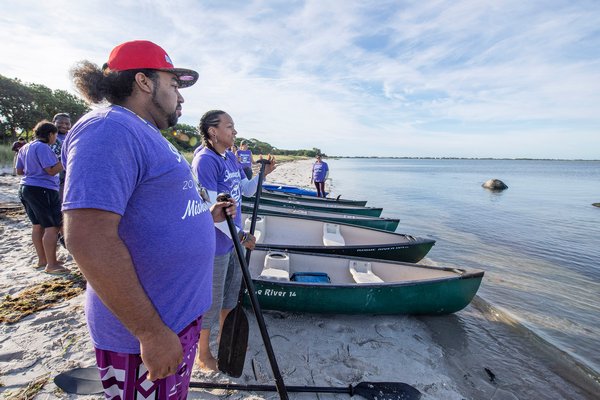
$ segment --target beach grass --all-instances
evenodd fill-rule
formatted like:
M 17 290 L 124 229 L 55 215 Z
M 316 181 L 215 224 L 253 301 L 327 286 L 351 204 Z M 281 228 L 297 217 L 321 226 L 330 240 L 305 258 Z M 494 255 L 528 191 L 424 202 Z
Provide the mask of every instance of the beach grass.
M 5 144 L 0 144 L 0 165 L 12 165 L 14 154 L 11 149 L 11 145 Z
M 30 382 L 26 387 L 19 391 L 14 393 L 10 392 L 6 393 L 4 398 L 8 399 L 21 400 L 31 400 L 35 398 L 37 394 L 41 391 L 48 382 L 50 378 L 49 374 L 44 374 Z
M 29 315 L 41 310 L 48 308 L 61 301 L 69 299 L 78 295 L 84 291 L 86 283 L 82 275 L 78 272 L 74 272 L 64 278 L 55 278 L 32 286 L 22 291 L 15 296 L 7 295 L 3 298 L 0 304 L 0 323 L 14 323 Z

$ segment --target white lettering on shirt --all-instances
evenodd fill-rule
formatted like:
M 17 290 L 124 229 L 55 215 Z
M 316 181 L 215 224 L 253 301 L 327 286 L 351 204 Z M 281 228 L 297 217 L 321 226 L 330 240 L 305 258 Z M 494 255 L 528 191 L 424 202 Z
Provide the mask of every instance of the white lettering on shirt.
M 189 199 L 188 202 L 186 209 L 183 216 L 180 218 L 183 220 L 189 216 L 189 217 L 193 217 L 209 210 L 209 207 L 208 203 L 197 201 L 199 200 L 193 200 Z

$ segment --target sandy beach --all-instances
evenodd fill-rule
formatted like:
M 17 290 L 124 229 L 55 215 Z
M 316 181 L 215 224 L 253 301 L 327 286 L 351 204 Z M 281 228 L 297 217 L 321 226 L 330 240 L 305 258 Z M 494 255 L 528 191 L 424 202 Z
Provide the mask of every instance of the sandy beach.
M 359 316 L 303 314 L 272 312 L 265 313 L 265 319 L 286 385 L 346 386 L 364 381 L 408 382 L 421 391 L 424 399 L 461 399 L 592 398 L 591 392 L 572 365 L 553 354 L 545 354 L 532 338 L 517 337 L 515 325 L 498 315 L 481 300 L 477 301 L 456 315 L 441 318 L 398 316 Z M 23 392 L 32 381 L 48 379 L 34 397 L 38 399 L 86 399 L 100 396 L 67 395 L 55 386 L 51 379 L 58 373 L 72 368 L 93 365 L 95 361 L 83 314 L 83 295 L 79 295 L 12 323 L 1 323 L 0 328 L 0 394 L 7 398 L 26 398 Z M 5 168 L 0 178 L 0 270 L 0 297 L 17 296 L 24 290 L 40 283 L 72 278 L 52 277 L 34 268 L 36 261 L 30 237 L 31 228 L 24 212 L 19 211 L 17 192 L 19 179 L 9 174 L 10 170 Z M 250 336 L 244 374 L 236 380 L 219 373 L 194 372 L 193 380 L 243 383 L 273 384 L 272 375 L 259 332 L 251 312 L 247 310 L 250 322 Z M 310 160 L 282 164 L 268 177 L 268 181 L 310 187 Z M 189 399 L 276 399 L 278 394 L 214 390 L 191 390 Z M 496 340 L 493 348 L 479 348 L 478 337 L 515 337 L 512 341 Z M 349 398 L 340 394 L 292 394 L 290 398 Z M 78 269 L 65 248 L 60 247 L 60 256 L 67 260 L 66 266 L 74 271 Z M 514 365 L 527 364 L 528 377 L 515 371 Z M 216 332 L 212 342 L 216 354 Z

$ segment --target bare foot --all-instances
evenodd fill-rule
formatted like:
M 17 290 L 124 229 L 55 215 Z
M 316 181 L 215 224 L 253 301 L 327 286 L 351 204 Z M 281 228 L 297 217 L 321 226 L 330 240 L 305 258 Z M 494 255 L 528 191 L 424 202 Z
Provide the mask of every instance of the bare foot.
M 208 357 L 200 357 L 200 355 L 197 356 L 196 359 L 195 365 L 202 370 L 207 371 L 216 371 L 218 370 L 217 365 L 217 360 L 210 354 L 209 353 Z
M 64 275 L 70 273 L 70 270 L 64 267 L 60 264 L 52 266 L 49 265 L 48 264 L 44 270 L 45 273 L 53 275 Z

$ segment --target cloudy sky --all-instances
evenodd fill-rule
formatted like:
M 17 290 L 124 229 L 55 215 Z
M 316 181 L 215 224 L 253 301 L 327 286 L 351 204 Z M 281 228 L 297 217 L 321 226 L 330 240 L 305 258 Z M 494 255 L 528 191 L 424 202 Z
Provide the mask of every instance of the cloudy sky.
M 194 68 L 201 74 L 198 84 L 182 91 L 185 100 L 181 122 L 196 125 L 203 112 L 216 108 L 228 111 L 234 119 L 240 136 L 259 139 L 282 149 L 318 148 L 330 155 L 361 156 L 509 157 L 600 159 L 600 0 L 532 0 L 368 1 L 334 0 L 281 1 L 123 0 L 111 6 L 109 1 L 0 0 L 0 75 L 75 92 L 67 73 L 76 61 L 87 59 L 101 66 L 114 46 L 132 39 L 150 39 L 166 49 L 176 66 Z

